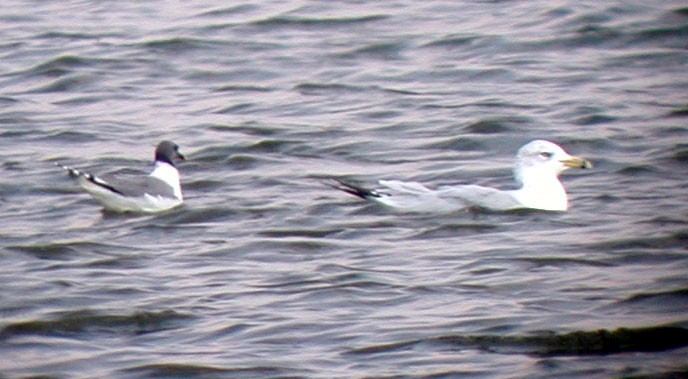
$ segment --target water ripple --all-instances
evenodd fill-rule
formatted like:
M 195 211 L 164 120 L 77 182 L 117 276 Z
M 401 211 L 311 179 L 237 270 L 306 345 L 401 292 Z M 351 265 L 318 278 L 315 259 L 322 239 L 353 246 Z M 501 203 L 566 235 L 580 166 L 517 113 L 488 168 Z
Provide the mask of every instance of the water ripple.
M 539 335 L 511 336 L 473 335 L 468 336 L 450 335 L 427 339 L 366 347 L 349 351 L 348 354 L 366 355 L 391 353 L 396 351 L 413 349 L 421 347 L 428 348 L 477 349 L 504 354 L 528 354 L 546 356 L 605 355 L 632 352 L 649 352 L 662 351 L 682 348 L 688 346 L 688 329 L 670 326 L 632 329 L 628 328 L 622 328 L 611 331 L 607 330 L 587 331 L 577 331 L 565 334 L 543 333 Z
M 102 314 L 88 310 L 80 310 L 61 315 L 53 320 L 39 320 L 11 323 L 0 330 L 0 341 L 24 335 L 63 336 L 74 336 L 80 334 L 90 335 L 94 334 L 129 334 L 134 335 L 152 333 L 178 328 L 185 321 L 190 320 L 190 316 L 172 311 L 148 312 L 141 312 L 125 315 Z

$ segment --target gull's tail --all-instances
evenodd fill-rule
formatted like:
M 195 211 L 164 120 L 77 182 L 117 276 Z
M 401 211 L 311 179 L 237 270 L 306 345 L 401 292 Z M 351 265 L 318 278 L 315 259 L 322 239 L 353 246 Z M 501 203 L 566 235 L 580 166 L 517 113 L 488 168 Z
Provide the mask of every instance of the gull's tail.
M 118 190 L 111 185 L 105 181 L 91 174 L 77 170 L 77 169 L 57 163 L 55 164 L 63 169 L 68 172 L 69 176 L 76 179 L 82 179 L 104 188 L 108 190 L 117 194 L 123 195 L 121 191 Z
M 335 178 L 331 178 L 329 182 L 324 183 L 332 188 L 339 190 L 362 199 L 369 200 L 375 200 L 381 197 L 381 194 L 374 190 L 369 189 L 357 184 L 352 183 L 341 179 Z

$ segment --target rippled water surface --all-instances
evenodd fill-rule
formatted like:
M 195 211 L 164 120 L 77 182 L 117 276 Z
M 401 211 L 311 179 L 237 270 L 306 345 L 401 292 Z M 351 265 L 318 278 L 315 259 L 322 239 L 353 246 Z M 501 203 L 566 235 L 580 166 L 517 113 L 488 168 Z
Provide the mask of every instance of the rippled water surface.
M 688 159 L 688 4 L 682 1 L 339 1 L 193 2 L 191 1 L 3 1 L 0 17 L 0 377 L 97 378 L 199 377 L 334 378 L 431 377 L 435 378 L 682 377 L 688 374 Z M 466 211 L 443 216 L 397 213 L 335 191 L 322 183 L 322 177 L 333 175 L 372 184 L 379 178 L 417 180 L 432 186 L 469 183 L 506 188 L 512 185 L 511 162 L 517 147 L 534 138 L 547 138 L 596 163 L 593 170 L 564 173 L 572 207 L 567 213 Z M 149 171 L 153 146 L 163 138 L 176 141 L 189 160 L 179 165 L 186 201 L 182 209 L 156 216 L 106 214 L 54 164 L 58 162 L 101 174 Z

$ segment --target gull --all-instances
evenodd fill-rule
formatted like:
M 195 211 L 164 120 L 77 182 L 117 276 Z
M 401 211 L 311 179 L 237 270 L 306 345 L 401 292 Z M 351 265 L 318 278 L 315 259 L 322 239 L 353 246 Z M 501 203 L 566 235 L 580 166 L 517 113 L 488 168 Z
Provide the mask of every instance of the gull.
M 185 158 L 178 150 L 178 145 L 170 141 L 162 141 L 157 146 L 155 152 L 155 162 L 153 171 L 149 175 L 132 178 L 119 178 L 105 179 L 65 166 L 57 164 L 69 173 L 83 189 L 101 203 L 106 210 L 118 212 L 154 213 L 169 210 L 182 204 L 183 200 L 179 174 L 174 164 L 174 159 L 184 160 Z
M 550 211 L 566 211 L 569 206 L 566 191 L 559 178 L 560 173 L 570 168 L 592 169 L 592 163 L 586 159 L 568 154 L 563 148 L 552 142 L 544 140 L 534 140 L 521 147 L 517 152 L 514 169 L 514 177 L 520 188 L 513 190 L 503 190 L 475 185 L 443 186 L 433 190 L 417 182 L 405 182 L 397 180 L 380 180 L 379 184 L 383 187 L 378 189 L 368 189 L 359 185 L 339 179 L 333 179 L 334 183 L 329 185 L 334 188 L 363 199 L 373 201 L 401 211 L 415 212 L 448 213 L 468 208 L 475 207 L 499 211 L 519 209 L 534 209 Z

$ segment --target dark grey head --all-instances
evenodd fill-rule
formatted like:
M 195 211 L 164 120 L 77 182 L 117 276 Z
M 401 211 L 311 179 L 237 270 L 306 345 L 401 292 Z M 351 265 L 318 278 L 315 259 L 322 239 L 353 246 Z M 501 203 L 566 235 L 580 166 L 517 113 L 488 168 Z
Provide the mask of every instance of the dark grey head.
M 164 162 L 174 166 L 173 160 L 176 158 L 183 160 L 186 158 L 177 150 L 179 149 L 178 145 L 171 141 L 166 140 L 159 143 L 157 146 L 155 153 L 155 162 Z

